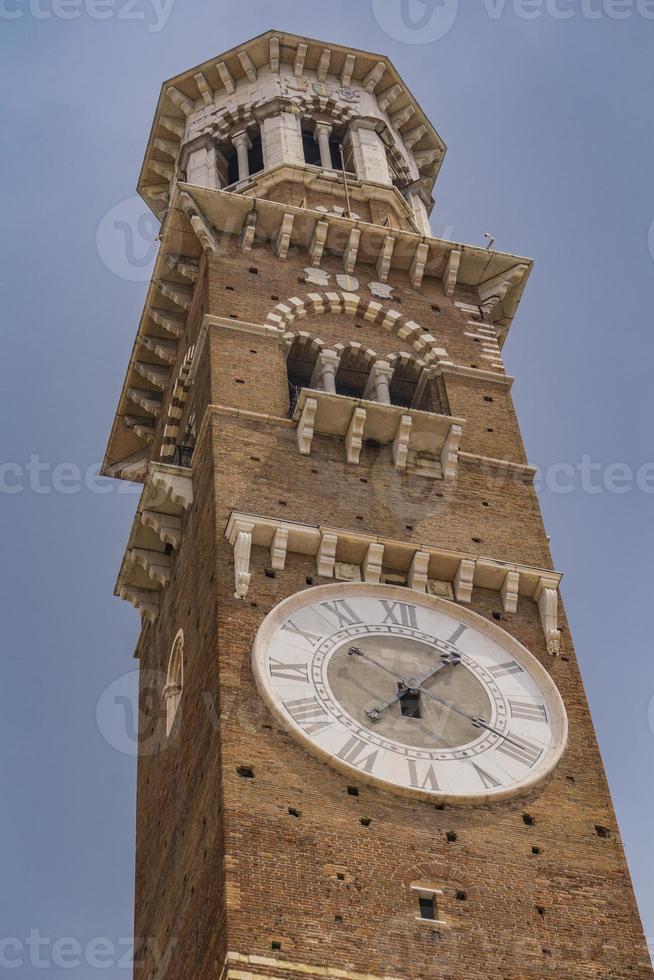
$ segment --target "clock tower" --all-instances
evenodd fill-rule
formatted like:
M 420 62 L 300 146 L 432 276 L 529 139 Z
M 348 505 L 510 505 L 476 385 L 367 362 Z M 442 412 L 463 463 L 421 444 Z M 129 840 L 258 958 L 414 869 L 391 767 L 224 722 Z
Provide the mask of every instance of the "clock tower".
M 445 146 L 393 65 L 384 56 L 272 31 L 173 78 L 162 87 L 138 188 L 161 222 L 160 248 L 109 442 L 103 473 L 144 484 L 115 591 L 139 610 L 143 626 L 136 651 L 141 671 L 136 877 L 137 980 L 165 977 L 193 980 L 414 980 L 418 978 L 652 978 L 652 972 L 616 822 L 534 489 L 534 472 L 525 455 L 501 353 L 532 266 L 528 258 L 433 238 L 428 221 Z

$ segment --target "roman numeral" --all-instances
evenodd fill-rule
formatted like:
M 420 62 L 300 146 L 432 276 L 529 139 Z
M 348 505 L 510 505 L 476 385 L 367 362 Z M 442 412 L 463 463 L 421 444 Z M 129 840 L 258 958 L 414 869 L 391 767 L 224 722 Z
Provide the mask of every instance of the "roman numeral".
M 284 706 L 294 720 L 310 735 L 314 735 L 328 728 L 332 723 L 331 717 L 323 708 L 315 697 L 311 697 L 283 702 Z
M 530 721 L 547 722 L 547 713 L 544 706 L 528 702 L 509 699 L 512 717 L 517 719 L 521 719 Z
M 510 734 L 511 741 L 503 741 L 496 751 L 505 755 L 531 768 L 537 761 L 545 749 L 526 739 Z
M 482 783 L 485 789 L 493 789 L 503 785 L 498 780 L 475 763 L 473 761 L 472 766 Z
M 418 763 L 409 759 L 408 763 L 410 783 L 412 787 L 419 789 L 429 789 L 435 792 L 440 790 L 437 777 L 436 770 L 434 765 L 421 766 L 419 771 Z
M 322 608 L 326 610 L 338 619 L 339 628 L 360 624 L 362 620 L 345 600 L 336 600 L 334 601 L 321 603 Z
M 448 642 L 455 645 L 467 627 L 463 624 L 459 624 L 459 625 L 455 631 L 449 639 Z
M 307 640 L 312 645 L 318 642 L 322 639 L 322 635 L 317 634 L 297 626 L 292 620 L 289 620 L 283 625 L 282 629 L 299 636 Z
M 337 754 L 339 758 L 348 763 L 366 771 L 371 774 L 379 753 L 379 749 L 372 749 L 368 755 L 364 755 L 371 747 L 354 736 L 353 735 L 345 744 Z
M 272 678 L 303 682 L 308 682 L 308 664 L 291 664 L 280 661 L 271 657 L 270 660 L 270 674 Z
M 384 624 L 403 625 L 401 626 L 418 628 L 416 607 L 400 602 L 395 602 L 380 600 L 381 604 L 386 615 L 384 620 Z
M 497 678 L 512 674 L 523 673 L 522 669 L 514 660 L 506 663 L 498 665 L 495 667 L 490 668 L 490 672 Z

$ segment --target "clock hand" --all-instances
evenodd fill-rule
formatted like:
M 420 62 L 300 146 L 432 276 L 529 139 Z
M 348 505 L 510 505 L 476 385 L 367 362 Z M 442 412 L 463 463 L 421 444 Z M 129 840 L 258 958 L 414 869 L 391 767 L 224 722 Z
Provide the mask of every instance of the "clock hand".
M 353 647 L 348 650 L 348 656 L 355 656 L 363 659 L 397 679 L 405 688 L 409 688 L 410 684 L 402 676 L 369 657 L 358 648 Z
M 402 698 L 408 689 L 417 690 L 425 683 L 448 666 L 461 664 L 461 656 L 458 654 L 443 654 L 441 657 L 442 663 L 433 669 L 421 676 L 415 679 L 411 679 L 408 688 L 406 685 L 394 695 L 386 701 L 365 713 L 373 721 L 378 721 L 383 712 Z
M 358 648 L 352 647 L 348 652 L 348 656 L 356 656 L 363 659 L 399 680 L 405 689 L 418 691 L 426 697 L 444 706 L 470 721 L 475 728 L 483 728 L 496 735 L 518 748 L 523 749 L 521 745 L 480 718 L 470 715 L 452 703 L 431 693 L 421 686 L 407 681 L 400 675 L 369 657 Z
M 498 736 L 518 748 L 523 750 L 523 747 L 509 736 L 490 725 L 481 718 L 472 716 L 462 710 L 452 703 L 431 693 L 420 686 L 418 689 L 422 695 L 448 708 L 459 715 L 469 720 L 475 728 L 482 728 Z

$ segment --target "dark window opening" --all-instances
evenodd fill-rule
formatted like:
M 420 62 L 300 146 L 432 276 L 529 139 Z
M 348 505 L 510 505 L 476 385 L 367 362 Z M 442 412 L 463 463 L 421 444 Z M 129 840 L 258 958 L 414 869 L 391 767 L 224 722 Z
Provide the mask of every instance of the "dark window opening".
M 191 468 L 191 461 L 194 450 L 194 445 L 180 444 L 175 447 L 172 463 L 175 466 L 186 468 Z
M 534 826 L 536 821 L 534 817 L 528 814 L 524 814 L 522 819 L 523 819 L 524 824 L 528 826 Z
M 248 159 L 250 176 L 260 172 L 264 169 L 263 144 L 260 135 L 250 137 L 252 145 L 248 151 Z M 236 148 L 231 145 L 222 148 L 222 153 L 227 164 L 227 184 L 230 186 L 239 182 L 238 156 Z
M 402 717 L 421 719 L 420 700 L 420 691 L 405 690 L 400 699 L 400 706 Z M 402 690 L 402 685 L 398 685 L 398 689 Z
M 348 795 L 356 797 L 360 794 L 357 788 L 352 786 L 348 786 L 347 791 Z
M 237 768 L 237 774 L 242 778 L 246 778 L 250 779 L 254 778 L 254 770 L 250 767 L 242 766 Z
M 435 896 L 426 896 L 421 895 L 419 898 L 419 907 L 421 919 L 436 921 L 437 917 L 437 913 Z
M 603 839 L 608 839 L 610 836 L 610 830 L 604 826 L 596 825 L 595 829 L 598 836 Z
M 455 843 L 457 840 L 457 834 L 454 832 L 451 831 L 447 832 L 446 837 L 447 841 L 451 843 Z

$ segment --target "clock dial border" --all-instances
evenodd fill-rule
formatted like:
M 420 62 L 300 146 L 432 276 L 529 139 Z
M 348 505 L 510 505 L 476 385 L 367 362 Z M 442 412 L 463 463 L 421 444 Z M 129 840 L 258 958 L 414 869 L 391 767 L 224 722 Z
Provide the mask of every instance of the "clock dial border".
M 561 696 L 549 673 L 525 646 L 503 629 L 472 610 L 444 599 L 393 585 L 357 583 L 331 583 L 302 590 L 283 600 L 270 611 L 259 626 L 252 650 L 252 665 L 258 692 L 276 720 L 309 753 L 354 780 L 367 783 L 387 792 L 435 803 L 476 806 L 523 796 L 550 777 L 566 749 L 568 732 L 567 716 Z M 357 597 L 384 600 L 421 607 L 449 617 L 487 637 L 506 651 L 527 672 L 538 687 L 547 705 L 551 740 L 535 771 L 507 786 L 487 788 L 485 792 L 468 795 L 444 791 L 424 790 L 389 780 L 350 764 L 316 742 L 290 715 L 270 686 L 267 669 L 267 651 L 271 642 L 283 625 L 296 613 L 305 608 L 340 599 L 353 599 Z M 340 632 L 335 628 L 329 636 Z M 314 653 L 321 645 L 315 644 Z

